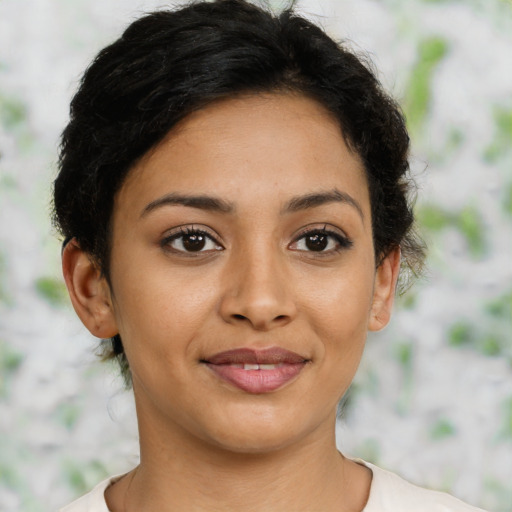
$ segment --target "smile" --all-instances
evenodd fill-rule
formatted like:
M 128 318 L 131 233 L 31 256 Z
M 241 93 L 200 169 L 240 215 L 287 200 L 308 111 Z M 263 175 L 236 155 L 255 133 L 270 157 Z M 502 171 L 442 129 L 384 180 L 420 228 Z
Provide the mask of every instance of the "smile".
M 222 352 L 202 361 L 218 378 L 246 392 L 253 394 L 262 394 L 277 390 L 298 376 L 305 366 L 308 360 L 298 354 L 279 348 L 271 348 L 262 350 L 247 349 L 243 348 Z
M 253 364 L 247 363 L 249 364 L 236 364 L 230 365 L 230 366 L 238 368 L 242 368 L 245 370 L 273 370 L 279 367 L 283 367 L 283 364 Z

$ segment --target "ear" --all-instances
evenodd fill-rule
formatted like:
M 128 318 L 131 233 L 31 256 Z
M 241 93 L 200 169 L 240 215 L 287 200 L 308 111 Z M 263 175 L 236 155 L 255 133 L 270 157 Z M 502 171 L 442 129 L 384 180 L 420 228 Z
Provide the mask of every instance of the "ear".
M 377 331 L 383 329 L 388 323 L 390 319 L 400 267 L 400 248 L 394 248 L 384 259 L 380 264 L 376 271 L 374 286 L 373 297 L 368 328 L 371 331 Z
M 62 265 L 65 282 L 75 311 L 87 329 L 95 336 L 101 338 L 110 338 L 118 333 L 112 303 L 109 285 L 97 266 L 87 254 L 81 249 L 76 240 L 72 239 L 65 246 L 62 253 Z

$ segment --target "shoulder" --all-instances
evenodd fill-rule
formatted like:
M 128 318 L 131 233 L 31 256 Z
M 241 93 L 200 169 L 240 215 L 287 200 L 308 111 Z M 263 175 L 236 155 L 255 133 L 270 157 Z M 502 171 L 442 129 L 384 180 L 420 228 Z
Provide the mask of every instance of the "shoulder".
M 372 470 L 373 476 L 368 503 L 362 512 L 484 512 L 483 510 L 466 504 L 454 497 L 444 493 L 421 488 L 406 481 L 397 475 L 366 462 L 358 461 Z
M 88 493 L 74 501 L 70 504 L 59 510 L 59 512 L 109 512 L 105 499 L 104 493 L 107 488 L 121 478 L 124 475 L 119 475 L 117 476 L 111 477 L 101 482 L 97 485 Z

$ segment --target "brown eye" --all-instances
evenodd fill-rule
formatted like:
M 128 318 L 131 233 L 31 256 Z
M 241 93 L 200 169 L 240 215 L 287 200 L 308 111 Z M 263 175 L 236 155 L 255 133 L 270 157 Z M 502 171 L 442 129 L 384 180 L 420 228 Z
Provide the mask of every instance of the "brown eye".
M 183 239 L 182 244 L 185 250 L 193 252 L 202 250 L 206 244 L 206 237 L 201 234 L 186 234 L 188 235 L 183 235 Z
M 329 241 L 329 237 L 325 234 L 316 233 L 314 234 L 310 234 L 305 237 L 305 244 L 308 249 L 312 251 L 324 251 L 327 246 Z
M 201 230 L 191 229 L 182 229 L 177 233 L 171 235 L 162 240 L 161 245 L 164 249 L 170 250 L 175 253 L 204 253 L 223 250 L 223 247 L 216 242 L 209 234 Z
M 338 252 L 344 249 L 349 249 L 352 245 L 352 241 L 342 234 L 332 230 L 322 229 L 314 229 L 304 233 L 299 237 L 289 246 L 292 250 L 304 252 L 328 254 Z

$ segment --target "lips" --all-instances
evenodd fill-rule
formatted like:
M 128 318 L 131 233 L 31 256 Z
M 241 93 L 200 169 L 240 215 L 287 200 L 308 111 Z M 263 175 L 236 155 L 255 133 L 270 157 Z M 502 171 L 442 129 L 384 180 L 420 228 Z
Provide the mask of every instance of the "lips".
M 247 348 L 231 350 L 219 353 L 202 361 L 219 378 L 248 393 L 259 394 L 271 392 L 280 388 L 298 376 L 305 366 L 308 360 L 296 353 L 281 348 L 274 347 L 262 350 L 248 349 Z

